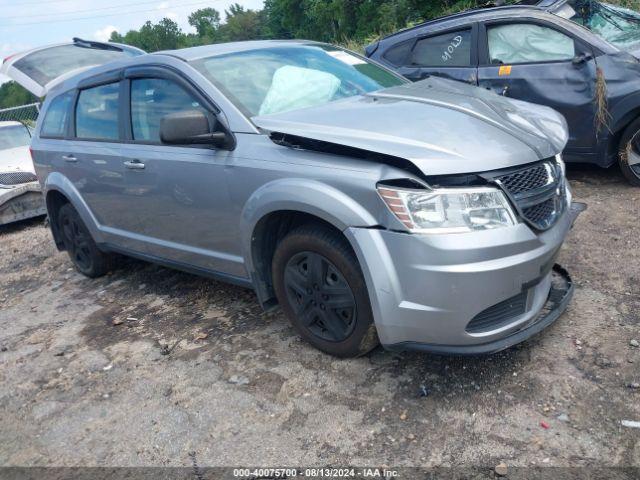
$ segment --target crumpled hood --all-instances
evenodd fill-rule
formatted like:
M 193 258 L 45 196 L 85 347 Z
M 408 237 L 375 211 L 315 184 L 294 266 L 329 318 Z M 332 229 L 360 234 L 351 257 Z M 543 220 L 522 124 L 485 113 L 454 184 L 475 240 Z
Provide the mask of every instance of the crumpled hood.
M 28 146 L 23 146 L 10 149 L 0 150 L 0 173 L 20 171 L 25 172 L 30 172 L 35 174 L 35 171 Z
M 549 108 L 504 98 L 486 90 L 462 83 L 432 77 L 424 81 L 399 86 L 314 107 L 289 112 L 253 117 L 253 122 L 262 129 L 346 146 L 407 159 L 428 175 L 467 173 L 497 169 L 527 163 L 554 156 L 563 150 L 568 139 L 567 126 L 563 116 Z
M 628 53 L 629 53 L 635 57 L 636 59 L 640 59 L 640 46 L 636 47 L 633 47 L 635 48 L 629 50 Z

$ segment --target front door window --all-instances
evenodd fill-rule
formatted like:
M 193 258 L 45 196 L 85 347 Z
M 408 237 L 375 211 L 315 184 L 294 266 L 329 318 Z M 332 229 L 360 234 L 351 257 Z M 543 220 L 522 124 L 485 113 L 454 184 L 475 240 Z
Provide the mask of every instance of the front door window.
M 204 111 L 200 103 L 190 94 L 174 82 L 164 79 L 134 79 L 131 84 L 131 117 L 133 138 L 137 141 L 160 143 L 160 124 L 162 117 L 174 113 L 195 109 Z
M 488 44 L 491 65 L 552 62 L 569 60 L 575 57 L 575 44 L 572 38 L 554 29 L 530 23 L 517 23 L 496 25 L 488 27 Z

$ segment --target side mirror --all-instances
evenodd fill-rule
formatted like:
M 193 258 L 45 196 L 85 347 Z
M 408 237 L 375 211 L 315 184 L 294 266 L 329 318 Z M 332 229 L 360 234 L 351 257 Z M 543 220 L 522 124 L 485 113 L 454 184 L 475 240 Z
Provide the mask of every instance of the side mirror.
M 594 57 L 590 54 L 586 53 L 582 53 L 577 55 L 572 59 L 572 63 L 574 66 L 578 66 L 591 60 Z
M 204 145 L 209 144 L 219 148 L 227 148 L 231 145 L 232 141 L 227 133 L 222 131 L 218 131 L 217 121 L 214 118 L 211 122 L 209 117 L 201 110 L 189 110 L 180 112 L 169 114 L 161 118 L 160 125 L 160 138 L 163 143 L 177 145 L 191 145 L 200 144 Z

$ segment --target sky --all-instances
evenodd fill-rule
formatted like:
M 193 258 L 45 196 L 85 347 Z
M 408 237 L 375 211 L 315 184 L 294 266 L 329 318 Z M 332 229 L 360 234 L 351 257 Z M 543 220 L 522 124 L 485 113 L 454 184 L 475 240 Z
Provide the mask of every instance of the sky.
M 193 32 L 186 19 L 191 12 L 201 8 L 212 7 L 223 13 L 232 3 L 238 3 L 249 9 L 261 9 L 264 0 L 127 0 L 0 0 L 0 61 L 9 55 L 44 45 L 68 41 L 75 37 L 93 40 L 107 41 L 113 29 L 123 33 L 131 29 L 138 29 L 148 20 L 156 22 L 165 17 L 175 20 L 185 32 Z M 8 79 L 0 76 L 0 84 Z

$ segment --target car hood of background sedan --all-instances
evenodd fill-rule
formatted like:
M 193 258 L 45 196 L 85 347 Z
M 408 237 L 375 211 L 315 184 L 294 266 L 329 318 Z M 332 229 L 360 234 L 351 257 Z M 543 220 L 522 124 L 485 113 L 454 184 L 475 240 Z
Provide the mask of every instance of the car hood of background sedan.
M 33 163 L 30 155 L 28 146 L 23 146 L 9 149 L 0 150 L 0 173 L 13 172 L 19 171 L 35 173 Z
M 563 150 L 568 138 L 567 124 L 560 114 L 549 108 L 504 98 L 486 90 L 461 83 L 431 77 L 426 80 L 332 102 L 321 106 L 251 118 L 255 125 L 267 132 L 283 134 L 350 147 L 410 160 L 426 175 L 466 173 L 493 170 L 532 162 L 554 156 Z

